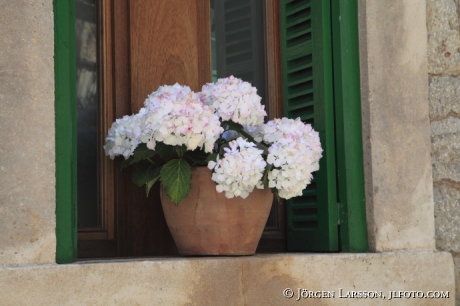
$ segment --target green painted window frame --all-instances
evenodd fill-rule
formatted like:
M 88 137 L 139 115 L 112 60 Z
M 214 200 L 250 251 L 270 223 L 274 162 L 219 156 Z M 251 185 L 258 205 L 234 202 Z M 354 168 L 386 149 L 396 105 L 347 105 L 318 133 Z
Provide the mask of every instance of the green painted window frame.
M 340 225 L 340 243 L 342 252 L 367 252 L 367 233 L 365 213 L 364 184 L 360 95 L 359 47 L 358 26 L 358 8 L 357 0 L 331 0 L 333 63 L 336 136 L 338 184 Z M 53 0 L 55 47 L 55 132 L 56 174 L 56 263 L 69 263 L 75 261 L 77 250 L 77 232 L 76 219 L 77 215 L 76 194 L 76 92 L 75 23 L 74 0 Z
M 313 123 L 314 127 L 319 133 L 324 150 L 320 165 L 320 170 L 314 174 L 316 187 L 307 188 L 302 196 L 287 201 L 287 246 L 289 251 L 321 251 L 366 252 L 368 247 L 365 206 L 360 93 L 359 46 L 358 27 L 358 0 L 280 0 L 284 114 L 289 117 L 303 116 L 302 119 Z
M 358 0 L 331 0 L 333 66 L 334 88 L 337 162 L 340 234 L 341 252 L 366 252 L 368 248 L 368 241 L 366 220 L 363 151 L 360 84 L 358 10 Z
M 54 41 L 55 45 L 54 52 L 55 92 L 55 150 L 56 172 L 56 263 L 70 263 L 75 261 L 77 256 L 77 205 L 76 182 L 77 184 L 76 149 L 76 75 L 75 38 L 75 9 L 74 0 L 53 0 L 54 18 Z

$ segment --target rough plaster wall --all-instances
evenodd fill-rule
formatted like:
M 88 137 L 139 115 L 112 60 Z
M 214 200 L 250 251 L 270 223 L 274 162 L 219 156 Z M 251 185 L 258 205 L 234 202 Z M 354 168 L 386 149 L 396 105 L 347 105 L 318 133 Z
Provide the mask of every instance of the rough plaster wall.
M 53 61 L 54 49 L 52 0 L 31 1 L 19 0 L 0 0 L 0 34 L 2 47 L 0 49 L 0 259 L 0 265 L 11 265 L 29 263 L 50 263 L 55 261 L 55 199 L 54 126 L 54 69 Z
M 387 0 L 383 1 L 359 0 L 359 14 L 363 135 L 367 219 L 370 251 L 378 251 L 435 249 L 435 235 L 431 160 L 430 155 L 430 124 L 428 118 L 427 88 L 426 79 L 427 74 L 426 9 L 425 2 L 418 0 Z
M 427 0 L 428 59 L 429 75 L 429 94 L 431 129 L 433 174 L 434 188 L 436 239 L 437 250 L 450 251 L 453 255 L 456 268 L 456 305 L 460 305 L 460 24 L 459 20 L 460 0 Z

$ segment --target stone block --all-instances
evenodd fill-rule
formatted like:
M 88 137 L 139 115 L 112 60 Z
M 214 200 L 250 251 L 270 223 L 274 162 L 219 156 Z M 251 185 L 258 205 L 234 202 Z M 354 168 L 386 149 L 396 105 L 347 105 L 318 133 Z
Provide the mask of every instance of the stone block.
M 434 189 L 435 212 L 436 244 L 438 250 L 460 252 L 460 188 L 460 183 L 451 183 L 445 182 L 435 184 Z
M 460 182 L 460 133 L 454 133 L 450 134 L 432 135 L 432 155 L 433 181 L 436 182 L 445 179 L 451 180 L 456 182 Z M 446 124 L 443 128 L 448 131 L 450 127 Z M 438 127 L 437 130 L 438 132 L 442 131 L 443 127 Z M 456 119 L 457 122 L 460 119 Z M 456 127 L 452 127 L 453 130 Z
M 456 117 L 449 116 L 443 120 L 436 121 L 432 121 L 431 124 L 431 133 L 432 137 L 437 136 L 441 136 L 452 135 L 456 134 L 460 132 L 460 118 Z
M 460 78 L 452 77 L 429 77 L 429 100 L 430 120 L 439 120 L 445 118 L 450 115 L 460 115 Z
M 368 253 L 364 254 L 279 254 L 235 257 L 188 258 L 86 262 L 64 265 L 42 265 L 18 267 L 0 267 L 0 293 L 2 305 L 47 305 L 202 305 L 249 305 L 253 306 L 288 305 L 321 305 L 325 306 L 346 305 L 360 305 L 453 306 L 455 289 L 453 261 L 450 253 L 430 251 L 412 252 Z M 418 298 L 402 298 L 390 299 L 390 291 L 419 291 L 425 294 L 429 291 L 449 291 L 449 298 L 438 299 Z M 346 297 L 349 292 L 382 292 L 380 297 L 363 299 Z M 313 292 L 326 292 L 323 298 L 298 296 L 299 288 Z M 292 289 L 293 296 L 289 299 L 282 294 L 286 288 Z
M 430 131 L 427 78 L 426 13 L 425 1 L 413 0 L 406 1 L 390 0 L 388 1 L 360 1 L 360 42 L 361 80 L 363 139 L 363 151 L 369 248 L 373 251 L 412 250 L 426 250 L 435 248 L 433 211 L 432 174 L 430 151 Z
M 457 8 L 457 3 L 453 0 L 426 0 L 428 43 L 428 70 L 430 74 L 460 75 L 460 45 L 459 18 Z
M 51 263 L 55 261 L 56 240 L 55 233 L 55 165 L 54 86 L 54 34 L 53 1 L 33 1 L 20 0 L 16 1 L 0 1 L 0 36 L 2 40 L 0 51 L 0 152 L 1 160 L 0 179 L 0 265 L 7 265 L 41 263 Z
M 453 259 L 454 259 L 455 275 L 456 291 L 456 306 L 460 306 L 460 254 L 456 254 Z

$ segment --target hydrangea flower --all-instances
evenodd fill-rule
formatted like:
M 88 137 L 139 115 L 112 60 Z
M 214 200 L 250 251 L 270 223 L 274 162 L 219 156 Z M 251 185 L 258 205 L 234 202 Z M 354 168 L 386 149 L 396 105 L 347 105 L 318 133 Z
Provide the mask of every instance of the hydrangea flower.
M 201 100 L 207 105 L 214 107 L 219 116 L 225 121 L 229 120 L 244 125 L 259 125 L 264 122 L 264 118 L 267 114 L 263 105 L 260 104 L 261 98 L 257 93 L 257 89 L 250 84 L 232 76 L 219 79 L 216 83 L 208 83 L 202 87 Z
M 255 187 L 263 190 L 263 185 L 261 181 L 266 165 L 266 163 L 261 155 L 263 151 L 256 148 L 254 143 L 245 140 L 240 137 L 228 143 L 230 147 L 224 149 L 226 153 L 222 159 L 217 159 L 217 162 L 211 161 L 207 164 L 209 169 L 214 170 L 211 179 L 217 183 L 216 191 L 220 193 L 224 191 L 227 198 L 231 198 L 238 196 L 245 198 L 252 192 Z
M 310 125 L 302 123 L 300 119 L 276 119 L 264 124 L 263 120 L 266 113 L 255 88 L 248 83 L 232 76 L 227 78 L 220 79 L 214 84 L 205 85 L 201 94 L 194 93 L 189 87 L 177 84 L 170 86 L 161 86 L 145 99 L 144 106 L 137 114 L 117 119 L 109 130 L 104 148 L 107 155 L 112 159 L 119 154 L 128 159 L 140 143 L 145 143 L 149 149 L 154 150 L 158 141 L 173 146 L 184 146 L 191 151 L 200 148 L 207 153 L 218 152 L 217 160 L 208 162 L 208 168 L 213 170 L 212 180 L 216 182 L 216 192 L 224 192 L 227 198 L 238 196 L 245 198 L 256 188 L 265 188 L 262 179 L 265 173 L 269 188 L 275 188 L 280 197 L 288 199 L 302 194 L 302 190 L 309 184 L 312 178 L 311 173 L 319 169 L 319 159 L 323 156 L 318 133 L 313 130 Z M 207 156 L 190 156 L 185 152 L 172 157 L 165 165 L 178 160 L 202 164 Z M 230 120 L 241 125 L 244 131 L 238 125 L 225 123 L 226 132 L 221 125 L 221 120 Z M 163 184 L 184 184 L 181 180 L 170 181 L 161 179 Z M 249 134 L 254 139 L 254 143 L 244 139 Z M 273 165 L 266 174 L 267 163 Z M 182 198 L 177 197 L 178 203 Z
M 160 86 L 159 89 L 148 96 L 144 103 L 147 114 L 145 117 L 143 134 L 141 138 L 142 142 L 146 143 L 148 148 L 155 150 L 156 142 L 160 141 L 168 145 L 177 146 L 185 145 L 188 150 L 194 150 L 199 147 L 204 147 L 205 152 L 212 152 L 215 142 L 219 136 L 223 131 L 218 117 L 212 107 L 203 104 L 200 99 L 198 94 L 194 93 L 188 86 L 182 86 L 176 83 L 174 86 Z
M 145 114 L 144 110 L 138 114 L 124 117 L 115 121 L 112 125 L 108 132 L 108 134 L 104 148 L 106 155 L 113 159 L 118 155 L 123 155 L 126 159 L 130 157 L 140 142 L 140 138 L 142 134 L 143 117 Z
M 264 126 L 264 141 L 272 144 L 268 150 L 267 162 L 275 167 L 268 173 L 269 187 L 278 189 L 279 196 L 286 199 L 296 196 L 302 195 L 302 191 L 310 182 L 312 178 L 311 173 L 319 169 L 319 160 L 322 156 L 322 151 L 318 133 L 313 130 L 309 124 L 302 123 L 298 117 L 296 120 L 284 118 L 270 121 Z

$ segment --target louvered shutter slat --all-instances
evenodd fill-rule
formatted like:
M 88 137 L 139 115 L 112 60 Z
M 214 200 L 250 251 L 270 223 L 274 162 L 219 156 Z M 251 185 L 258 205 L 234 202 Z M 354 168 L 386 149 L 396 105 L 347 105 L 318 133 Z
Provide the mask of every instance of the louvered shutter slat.
M 332 68 L 331 36 L 330 21 L 330 4 L 328 0 L 280 0 L 283 79 L 283 92 L 284 116 L 291 118 L 300 117 L 304 122 L 312 124 L 315 130 L 319 132 L 322 146 L 324 150 L 323 157 L 320 162 L 320 170 L 314 173 L 315 180 L 303 191 L 303 195 L 286 201 L 287 217 L 287 248 L 291 251 L 338 251 L 337 199 L 336 190 L 335 163 Z

